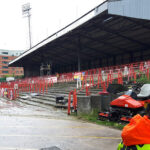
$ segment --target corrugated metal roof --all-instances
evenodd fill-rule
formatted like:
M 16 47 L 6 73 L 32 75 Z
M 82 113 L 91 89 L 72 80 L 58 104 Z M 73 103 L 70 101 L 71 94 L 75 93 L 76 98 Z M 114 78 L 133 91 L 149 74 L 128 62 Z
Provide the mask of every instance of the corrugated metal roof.
M 129 17 L 141 19 L 145 19 L 150 20 L 150 0 L 109 0 L 108 5 L 108 13 L 111 14 L 119 15 Z
M 9 65 L 10 65 L 21 59 L 31 53 L 35 51 L 48 43 L 49 43 L 64 35 L 69 32 L 70 32 L 74 29 L 83 24 L 91 19 L 95 17 L 106 10 L 107 10 L 107 1 L 105 1 L 93 9 L 88 12 L 84 15 L 79 18 L 62 29 L 58 31 L 46 39 L 42 41 L 24 53 L 9 63 Z

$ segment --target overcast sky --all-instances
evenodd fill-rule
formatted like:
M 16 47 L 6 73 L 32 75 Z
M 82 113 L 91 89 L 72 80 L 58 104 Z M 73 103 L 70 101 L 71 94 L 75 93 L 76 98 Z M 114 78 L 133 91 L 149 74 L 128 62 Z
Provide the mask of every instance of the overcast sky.
M 31 6 L 31 15 L 32 13 L 31 20 L 32 43 L 33 46 L 39 42 L 52 34 L 73 21 L 90 10 L 104 1 L 105 0 L 0 0 L 0 49 L 17 50 L 25 50 L 29 49 L 28 28 L 28 20 L 22 16 L 22 5 L 29 2 Z

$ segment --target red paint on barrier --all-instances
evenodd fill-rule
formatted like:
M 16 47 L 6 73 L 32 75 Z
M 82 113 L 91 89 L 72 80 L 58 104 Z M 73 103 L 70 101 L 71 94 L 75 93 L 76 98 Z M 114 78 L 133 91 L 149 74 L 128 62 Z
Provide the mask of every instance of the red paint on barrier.
M 71 103 L 71 98 L 72 90 L 69 94 L 68 101 L 68 115 L 70 115 L 70 111 Z

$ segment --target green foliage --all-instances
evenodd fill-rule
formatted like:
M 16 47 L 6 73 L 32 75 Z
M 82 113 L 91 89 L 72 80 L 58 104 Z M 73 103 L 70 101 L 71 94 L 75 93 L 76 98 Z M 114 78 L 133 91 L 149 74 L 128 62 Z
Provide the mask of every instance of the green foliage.
M 16 75 L 8 74 L 10 75 L 5 75 L 4 78 L 6 79 L 8 77 L 15 77 L 15 79 L 20 79 L 24 78 L 24 75 L 18 76 L 14 76 Z
M 97 124 L 111 127 L 119 129 L 123 129 L 123 128 L 126 124 L 115 122 L 111 122 L 107 120 L 104 121 L 98 120 L 98 110 L 92 110 L 94 111 L 90 114 L 89 115 L 85 114 L 81 114 L 76 117 L 79 119 L 80 119 L 92 122 Z
M 148 78 L 144 75 L 143 75 L 136 80 L 138 84 L 139 83 L 143 84 L 150 83 L 150 79 L 146 79 Z
M 24 77 L 24 75 L 20 75 L 22 76 L 15 76 L 16 79 L 23 79 Z
M 15 77 L 11 74 L 7 74 L 9 75 L 5 75 L 4 78 L 6 79 L 8 77 Z
M 7 75 L 6 75 L 2 78 L 0 78 L 0 82 L 6 82 L 6 78 L 9 77 L 14 77 L 16 79 L 23 79 L 24 77 L 24 75 L 19 76 L 15 76 L 11 74 Z
M 6 78 L 0 78 L 0 82 L 5 82 L 6 80 Z

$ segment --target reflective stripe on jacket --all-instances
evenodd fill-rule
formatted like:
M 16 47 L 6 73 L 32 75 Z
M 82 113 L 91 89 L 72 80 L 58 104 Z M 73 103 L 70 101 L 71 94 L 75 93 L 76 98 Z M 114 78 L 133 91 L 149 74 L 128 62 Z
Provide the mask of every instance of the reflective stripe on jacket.
M 150 150 L 150 144 L 139 145 L 131 146 L 126 146 L 122 143 L 121 142 L 118 146 L 117 150 Z

